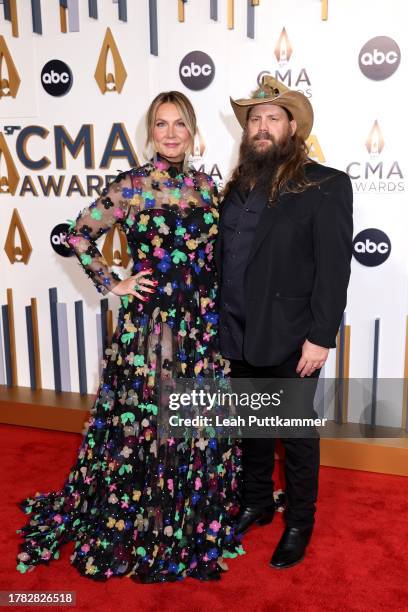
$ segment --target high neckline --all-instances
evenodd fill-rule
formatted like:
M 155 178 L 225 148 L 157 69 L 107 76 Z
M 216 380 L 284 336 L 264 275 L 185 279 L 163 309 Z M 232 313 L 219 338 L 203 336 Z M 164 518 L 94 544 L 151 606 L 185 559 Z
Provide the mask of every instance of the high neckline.
M 158 153 L 156 153 L 154 164 L 157 168 L 169 172 L 170 176 L 174 176 L 174 177 L 183 172 L 184 160 L 178 161 L 169 160 L 169 159 Z

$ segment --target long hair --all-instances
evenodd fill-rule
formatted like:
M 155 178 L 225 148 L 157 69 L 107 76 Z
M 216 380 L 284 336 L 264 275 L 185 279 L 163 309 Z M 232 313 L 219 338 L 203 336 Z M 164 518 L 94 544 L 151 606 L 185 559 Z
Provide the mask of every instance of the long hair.
M 196 115 L 192 104 L 186 95 L 178 91 L 168 91 L 159 93 L 150 104 L 146 116 L 146 134 L 147 134 L 145 146 L 147 151 L 154 143 L 153 132 L 158 108 L 165 103 L 171 103 L 176 106 L 182 118 L 191 137 L 191 141 L 185 155 L 185 160 L 193 153 L 194 143 L 194 139 L 198 137 L 200 144 L 200 150 L 202 147 L 202 140 L 197 125 Z M 148 158 L 151 155 L 147 154 Z
M 309 150 L 306 142 L 295 133 L 289 140 L 287 153 L 283 155 L 280 161 L 275 167 L 270 169 L 270 174 L 267 181 L 267 190 L 269 194 L 268 201 L 269 205 L 273 205 L 277 201 L 280 194 L 284 192 L 299 193 L 316 184 L 308 179 L 305 174 L 305 164 L 311 161 L 308 155 Z M 245 182 L 245 177 L 242 176 L 242 144 L 241 146 L 239 160 L 237 165 L 233 171 L 230 179 L 226 185 L 223 192 L 223 197 L 226 197 L 234 184 Z M 268 172 L 267 167 L 264 172 Z

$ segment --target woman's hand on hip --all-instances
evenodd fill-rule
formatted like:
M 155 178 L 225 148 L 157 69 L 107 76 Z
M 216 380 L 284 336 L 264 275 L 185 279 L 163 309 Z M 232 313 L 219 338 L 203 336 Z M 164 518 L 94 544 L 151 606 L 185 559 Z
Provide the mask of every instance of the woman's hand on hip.
M 112 290 L 112 293 L 119 296 L 128 295 L 132 295 L 141 300 L 146 302 L 147 298 L 141 294 L 143 293 L 155 293 L 158 282 L 146 277 L 151 275 L 153 271 L 152 269 L 147 269 L 125 279 L 116 284 Z

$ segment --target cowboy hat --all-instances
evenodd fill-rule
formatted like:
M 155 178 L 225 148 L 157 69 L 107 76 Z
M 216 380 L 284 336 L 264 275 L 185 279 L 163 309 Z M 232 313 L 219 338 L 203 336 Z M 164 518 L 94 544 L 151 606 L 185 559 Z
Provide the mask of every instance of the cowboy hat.
M 297 91 L 291 90 L 274 78 L 268 75 L 264 75 L 262 79 L 260 87 L 253 93 L 251 98 L 233 100 L 230 96 L 230 101 L 235 114 L 241 126 L 245 127 L 249 110 L 253 106 L 261 104 L 273 104 L 284 108 L 290 112 L 295 120 L 297 125 L 297 133 L 303 140 L 307 139 L 311 131 L 313 123 L 313 109 L 308 99 L 304 94 Z

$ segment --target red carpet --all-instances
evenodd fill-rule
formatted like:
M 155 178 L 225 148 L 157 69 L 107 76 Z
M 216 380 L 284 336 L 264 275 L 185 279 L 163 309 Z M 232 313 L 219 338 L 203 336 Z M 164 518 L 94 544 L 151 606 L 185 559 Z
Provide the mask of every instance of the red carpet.
M 38 491 L 47 491 L 59 488 L 74 461 L 80 441 L 80 435 L 3 425 L 0 429 L 2 475 L 1 516 L 0 590 L 32 591 L 75 590 L 77 594 L 76 610 L 94 610 L 111 611 L 123 609 L 150 611 L 257 611 L 298 611 L 408 611 L 408 478 L 328 468 L 321 468 L 320 491 L 316 528 L 305 561 L 296 567 L 280 572 L 268 566 L 269 559 L 283 529 L 282 515 L 278 515 L 270 526 L 255 528 L 244 537 L 245 556 L 229 561 L 230 571 L 217 583 L 203 583 L 190 579 L 176 584 L 138 585 L 125 578 L 99 584 L 80 576 L 68 561 L 73 547 L 71 543 L 64 548 L 60 559 L 22 576 L 15 569 L 15 559 L 19 537 L 15 532 L 24 522 L 24 514 L 15 506 L 19 500 Z M 70 610 L 66 607 L 36 608 L 32 609 Z

